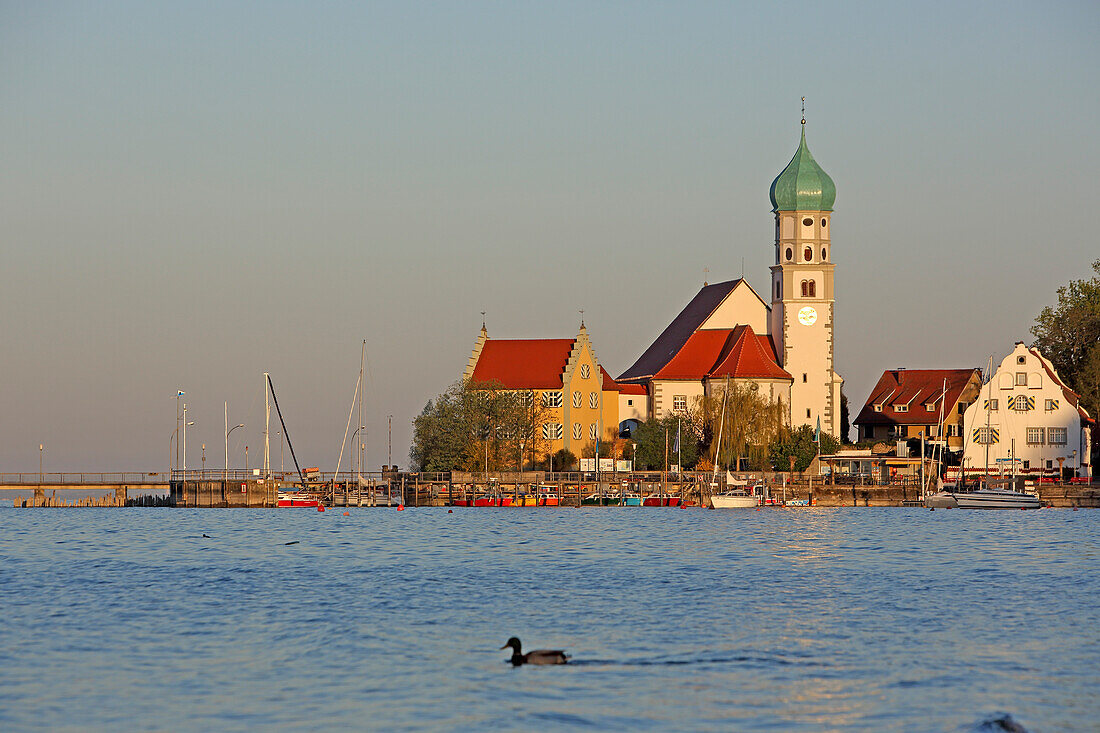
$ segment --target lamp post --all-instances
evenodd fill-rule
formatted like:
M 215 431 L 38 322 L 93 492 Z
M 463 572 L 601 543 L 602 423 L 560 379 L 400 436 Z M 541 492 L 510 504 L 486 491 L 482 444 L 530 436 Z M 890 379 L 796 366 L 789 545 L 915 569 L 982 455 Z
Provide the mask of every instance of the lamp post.
M 387 465 L 392 465 L 392 419 L 393 415 L 391 413 L 388 417 L 388 448 Z
M 181 389 L 177 389 L 176 402 L 177 403 L 176 428 L 177 434 L 180 427 L 180 419 L 181 415 L 180 410 L 180 397 L 184 396 L 185 392 Z M 180 451 L 179 440 L 176 443 L 176 452 L 174 468 L 180 466 Z
M 244 427 L 244 424 L 237 424 L 232 429 L 228 428 L 228 414 L 227 401 L 225 404 L 225 423 L 226 427 L 225 438 L 225 450 L 224 454 L 225 458 L 225 462 L 223 476 L 223 482 L 227 481 L 228 467 L 228 446 L 229 434 L 238 428 Z
M 43 468 L 44 464 L 44 443 L 40 443 L 40 482 L 39 480 L 40 487 L 43 482 L 44 478 Z
M 186 469 L 187 447 L 186 437 L 187 435 L 187 426 L 196 424 L 192 421 L 188 422 L 186 419 L 187 407 L 186 402 L 183 407 L 183 421 L 182 444 L 182 469 L 184 474 L 183 478 L 186 479 Z

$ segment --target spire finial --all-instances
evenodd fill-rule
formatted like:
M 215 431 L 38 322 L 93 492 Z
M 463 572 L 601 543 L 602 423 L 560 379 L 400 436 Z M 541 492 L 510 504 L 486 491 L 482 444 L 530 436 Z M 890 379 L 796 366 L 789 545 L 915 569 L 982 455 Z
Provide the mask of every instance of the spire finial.
M 802 105 L 802 116 L 801 123 L 803 126 L 806 124 L 805 113 L 805 96 L 801 97 Z
M 583 330 L 585 327 L 584 319 L 583 317 L 584 313 L 584 309 L 581 309 L 578 311 L 581 317 L 581 322 L 580 326 Z
M 486 314 L 486 311 L 482 310 L 484 311 L 481 311 L 482 318 L 483 316 L 482 330 L 486 330 L 486 322 L 485 318 Z

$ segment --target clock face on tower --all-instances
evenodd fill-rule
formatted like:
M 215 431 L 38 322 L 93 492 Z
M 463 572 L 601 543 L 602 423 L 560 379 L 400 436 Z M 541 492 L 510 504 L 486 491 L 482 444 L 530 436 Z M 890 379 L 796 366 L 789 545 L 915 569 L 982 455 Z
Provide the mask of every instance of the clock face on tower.
M 798 319 L 800 323 L 806 326 L 810 326 L 814 324 L 818 317 L 817 311 L 810 305 L 799 310 L 798 315 Z

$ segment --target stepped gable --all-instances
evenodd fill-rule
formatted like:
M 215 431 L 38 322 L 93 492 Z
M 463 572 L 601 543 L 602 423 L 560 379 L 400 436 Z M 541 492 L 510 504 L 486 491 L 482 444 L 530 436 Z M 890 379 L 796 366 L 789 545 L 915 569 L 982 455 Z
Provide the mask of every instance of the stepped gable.
M 497 382 L 507 389 L 561 389 L 566 366 L 576 339 L 487 339 L 482 346 L 470 379 L 475 383 Z
M 853 424 L 866 425 L 926 425 L 932 417 L 938 420 L 940 409 L 939 399 L 946 395 L 945 414 L 957 402 L 975 370 L 971 369 L 898 369 L 884 371 Z M 910 406 L 907 412 L 897 412 L 893 407 L 899 404 Z M 934 409 L 931 413 L 924 407 L 928 403 L 934 403 Z M 881 404 L 881 411 L 874 411 L 874 404 Z M 947 384 L 945 393 L 944 386 L 945 379 Z
M 1035 348 L 1028 348 L 1029 352 L 1038 359 L 1044 370 L 1048 376 L 1062 391 L 1063 395 L 1069 404 L 1073 405 L 1078 412 L 1080 416 L 1088 422 L 1095 424 L 1095 421 L 1080 404 L 1080 395 L 1068 387 L 1060 377 L 1055 370 L 1052 363 Z
M 634 381 L 653 377 L 663 370 L 681 351 L 699 328 L 741 281 L 737 279 L 703 287 L 631 367 L 619 377 L 619 381 Z

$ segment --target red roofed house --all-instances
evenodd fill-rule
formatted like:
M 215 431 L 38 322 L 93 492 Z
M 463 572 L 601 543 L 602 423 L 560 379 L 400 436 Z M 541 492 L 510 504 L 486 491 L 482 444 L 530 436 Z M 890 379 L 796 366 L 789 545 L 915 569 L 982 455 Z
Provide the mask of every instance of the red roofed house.
M 549 418 L 542 426 L 542 437 L 548 441 L 551 453 L 564 448 L 579 456 L 585 446 L 599 438 L 605 441 L 618 437 L 620 399 L 619 386 L 601 366 L 582 322 L 577 338 L 569 339 L 490 339 L 483 325 L 463 377 L 475 384 L 497 383 L 505 389 L 530 391 L 548 412 Z
M 898 369 L 885 371 L 876 384 L 862 409 L 854 421 L 859 441 L 918 438 L 922 434 L 929 440 L 938 440 L 941 435 L 946 436 L 948 450 L 958 451 L 963 448 L 963 413 L 976 399 L 982 383 L 980 369 L 966 369 Z

